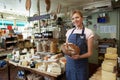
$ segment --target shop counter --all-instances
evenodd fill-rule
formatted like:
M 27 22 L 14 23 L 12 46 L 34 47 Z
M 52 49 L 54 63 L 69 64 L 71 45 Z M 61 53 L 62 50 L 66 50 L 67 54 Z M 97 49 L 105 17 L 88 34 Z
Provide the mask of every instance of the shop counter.
M 42 71 L 39 71 L 41 70 L 34 68 L 26 67 L 19 65 L 17 65 L 19 64 L 11 61 L 9 61 L 9 71 L 8 72 L 9 76 L 12 76 L 11 75 L 10 71 L 11 67 L 14 67 L 14 69 L 18 68 L 16 69 L 21 70 L 30 71 L 31 73 L 35 73 L 42 76 L 49 78 L 51 80 L 57 80 L 58 77 L 62 75 L 63 74 L 57 74 L 44 71 L 46 72 Z M 10 80 L 10 77 L 9 78 L 9 80 Z

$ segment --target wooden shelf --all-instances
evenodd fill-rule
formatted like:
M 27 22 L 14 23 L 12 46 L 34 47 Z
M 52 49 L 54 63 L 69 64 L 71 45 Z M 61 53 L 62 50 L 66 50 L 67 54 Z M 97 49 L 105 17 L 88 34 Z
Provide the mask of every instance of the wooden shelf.
M 3 42 L 2 48 L 4 48 L 6 50 L 12 47 L 12 48 L 17 46 L 17 40 L 18 42 L 17 37 L 16 35 L 11 35 L 13 36 L 6 36 L 3 38 L 2 39 L 2 44 Z

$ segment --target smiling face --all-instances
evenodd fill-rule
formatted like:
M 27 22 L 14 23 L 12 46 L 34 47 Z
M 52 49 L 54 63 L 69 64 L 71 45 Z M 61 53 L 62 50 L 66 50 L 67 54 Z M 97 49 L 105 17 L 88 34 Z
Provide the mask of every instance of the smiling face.
M 82 13 L 79 11 L 74 11 L 72 14 L 72 23 L 77 27 L 82 28 L 82 24 L 83 20 Z

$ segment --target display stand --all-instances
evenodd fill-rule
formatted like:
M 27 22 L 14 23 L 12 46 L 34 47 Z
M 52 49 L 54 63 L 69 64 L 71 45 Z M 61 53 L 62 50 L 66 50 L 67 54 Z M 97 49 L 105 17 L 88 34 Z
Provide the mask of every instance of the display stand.
M 39 70 L 35 68 L 33 68 L 21 66 L 14 62 L 10 61 L 9 62 L 9 70 L 8 70 L 10 78 L 11 76 L 13 76 L 10 72 L 12 71 L 10 70 L 14 68 L 14 70 L 19 70 L 30 71 L 32 73 L 38 74 L 38 75 L 46 77 L 50 79 L 51 80 L 59 80 L 57 78 L 63 74 L 57 74 L 48 72 L 44 72 Z M 10 80 L 12 79 L 8 79 Z M 15 74 L 14 73 L 14 75 L 15 75 Z

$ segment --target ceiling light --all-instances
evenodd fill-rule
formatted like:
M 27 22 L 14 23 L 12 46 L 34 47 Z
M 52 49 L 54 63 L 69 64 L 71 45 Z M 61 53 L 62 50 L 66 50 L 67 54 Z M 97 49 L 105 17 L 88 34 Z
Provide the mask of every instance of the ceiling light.
M 115 0 L 116 3 L 118 0 Z

